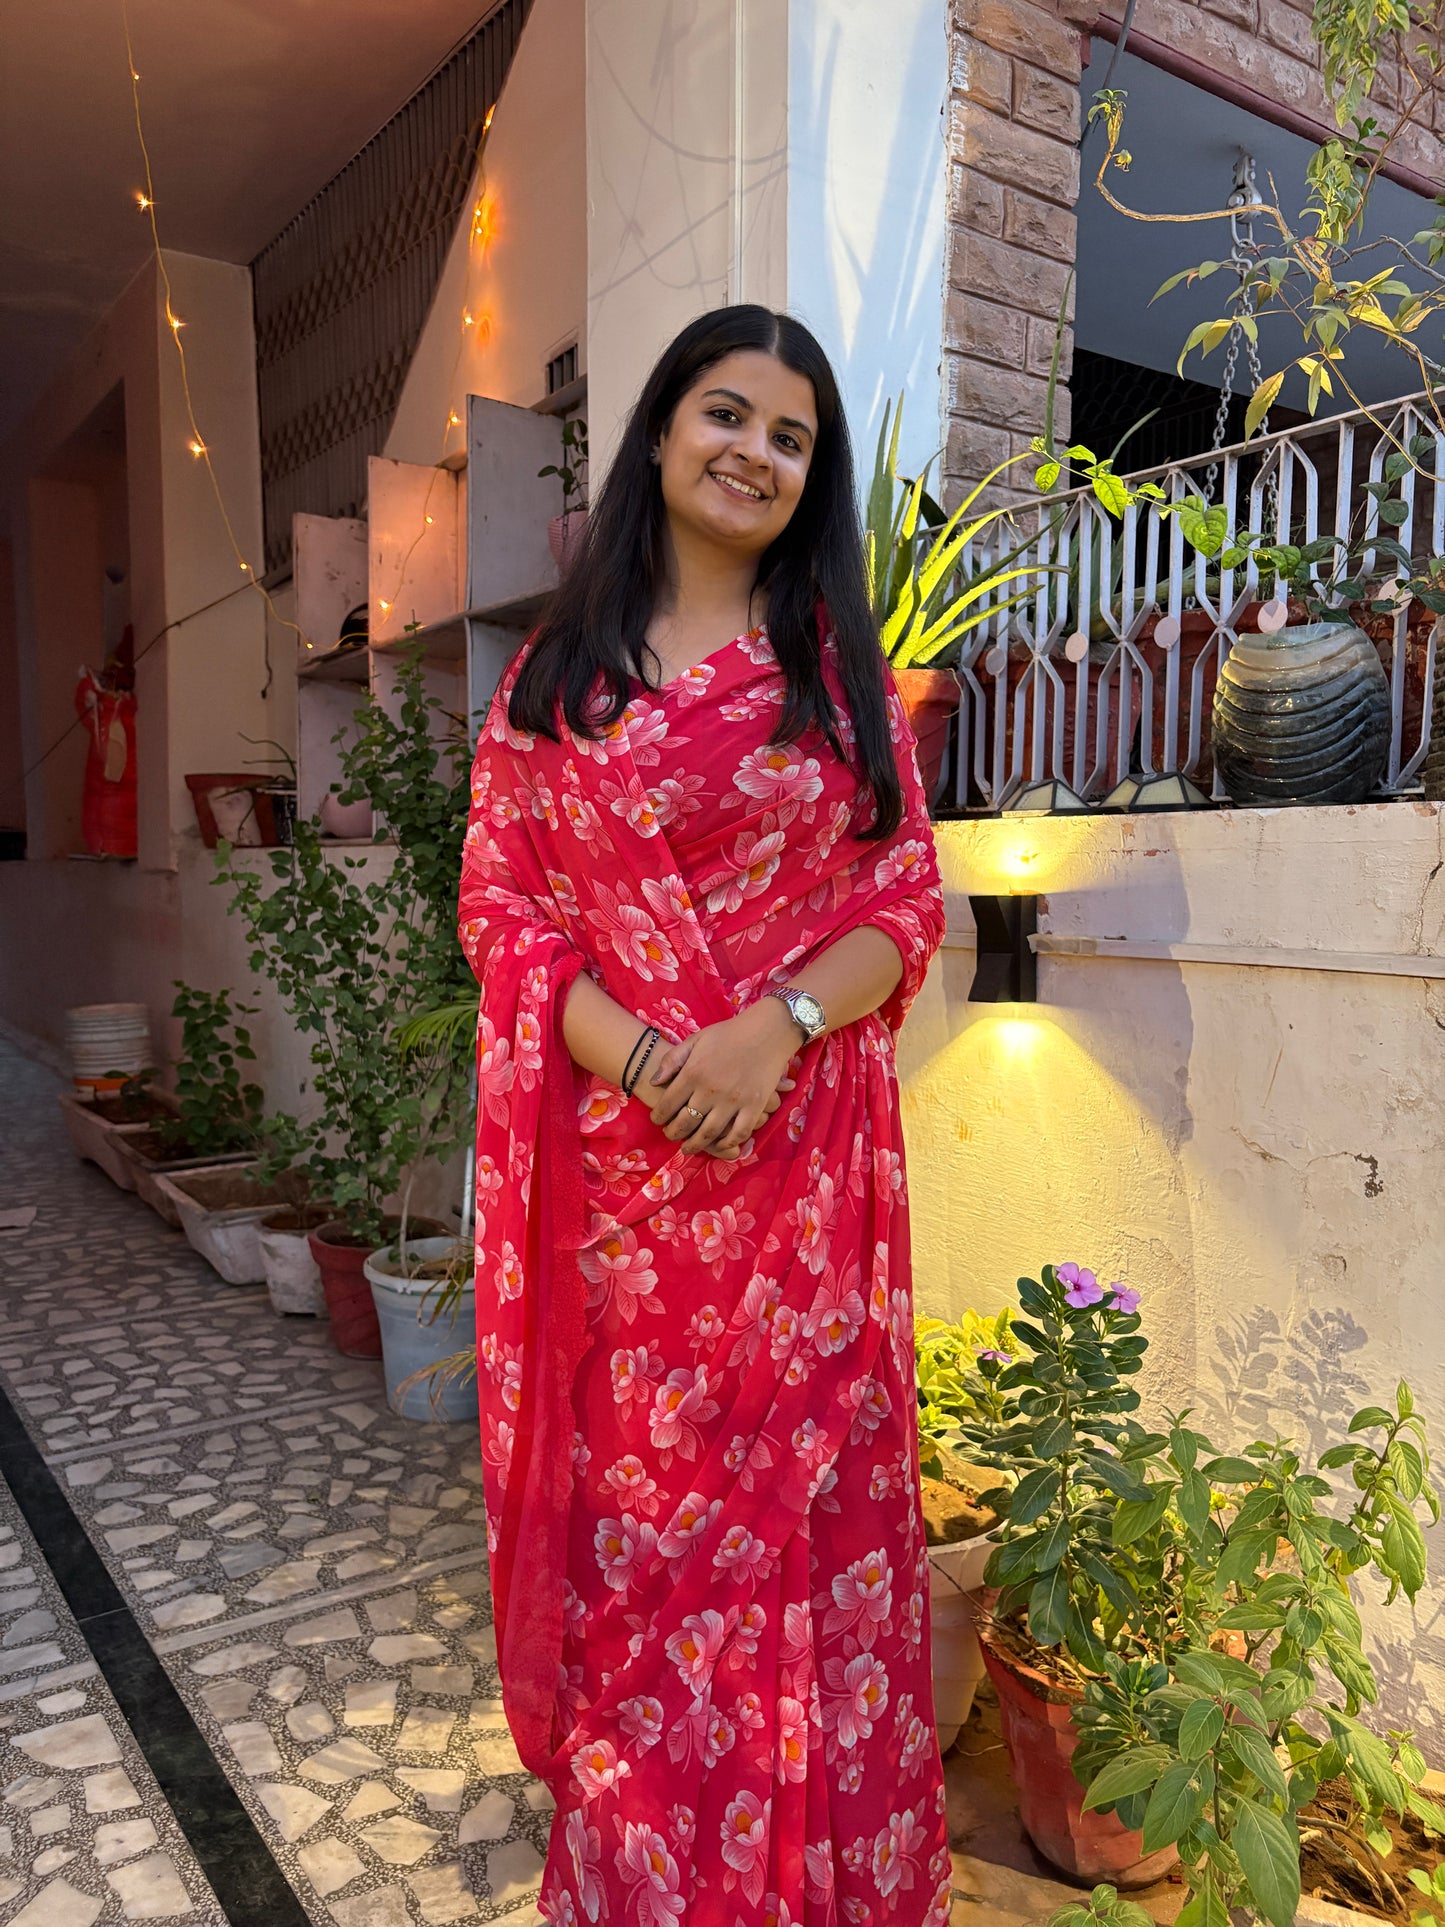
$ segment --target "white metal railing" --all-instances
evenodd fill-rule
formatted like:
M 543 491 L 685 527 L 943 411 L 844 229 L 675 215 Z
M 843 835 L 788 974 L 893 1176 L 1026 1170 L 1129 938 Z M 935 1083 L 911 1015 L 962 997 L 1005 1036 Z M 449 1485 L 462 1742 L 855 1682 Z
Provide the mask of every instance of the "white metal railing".
M 1214 685 L 1260 588 L 1253 561 L 1222 571 L 1187 544 L 1177 522 L 1152 501 L 1137 502 L 1115 520 L 1087 488 L 1039 499 L 1015 512 L 1021 563 L 1038 568 L 1037 589 L 966 636 L 959 665 L 958 752 L 940 802 L 959 808 L 999 809 L 1024 784 L 1058 776 L 1089 800 L 1102 795 L 1131 770 L 1184 772 L 1224 801 L 1213 767 L 1209 727 Z M 1386 435 L 1361 410 L 1129 476 L 1158 483 L 1168 502 L 1196 494 L 1225 506 L 1230 536 L 1250 530 L 1297 548 L 1336 534 L 1352 545 L 1385 532 L 1395 537 L 1416 563 L 1445 554 L 1445 441 L 1420 397 L 1373 410 Z M 1391 688 L 1391 738 L 1379 796 L 1416 792 L 1428 749 L 1438 626 L 1434 618 L 1402 593 L 1391 615 L 1370 622 Z M 1392 446 L 1425 435 L 1433 451 L 1392 487 L 1406 511 L 1400 524 L 1383 526 L 1366 484 L 1381 482 Z M 1377 577 L 1396 565 L 1373 552 L 1351 570 Z M 1337 572 L 1325 562 L 1311 571 L 1317 580 Z M 985 566 L 989 558 L 979 553 L 966 566 Z

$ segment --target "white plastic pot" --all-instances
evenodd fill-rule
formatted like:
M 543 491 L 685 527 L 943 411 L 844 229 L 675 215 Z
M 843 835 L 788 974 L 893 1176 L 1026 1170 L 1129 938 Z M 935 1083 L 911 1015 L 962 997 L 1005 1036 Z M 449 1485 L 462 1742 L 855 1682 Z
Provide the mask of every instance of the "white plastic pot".
M 953 1744 L 969 1714 L 985 1666 L 976 1631 L 977 1594 L 993 1544 L 985 1536 L 929 1549 L 931 1642 L 935 1715 L 940 1751 L 945 1751 Z
M 453 1317 L 431 1317 L 440 1288 L 436 1281 L 405 1277 L 397 1245 L 371 1253 L 364 1266 L 380 1326 L 388 1402 L 399 1415 L 424 1422 L 478 1421 L 478 1395 L 475 1374 L 465 1380 L 450 1380 L 434 1398 L 432 1384 L 423 1378 L 400 1390 L 406 1380 L 475 1343 L 475 1286 L 467 1287 Z M 405 1249 L 410 1266 L 448 1253 L 456 1247 L 458 1238 L 449 1236 L 407 1240 Z
M 307 1229 L 287 1229 L 274 1226 L 264 1218 L 257 1229 L 265 1280 L 272 1308 L 279 1315 L 308 1315 L 325 1318 L 327 1311 L 320 1273 L 312 1253 Z

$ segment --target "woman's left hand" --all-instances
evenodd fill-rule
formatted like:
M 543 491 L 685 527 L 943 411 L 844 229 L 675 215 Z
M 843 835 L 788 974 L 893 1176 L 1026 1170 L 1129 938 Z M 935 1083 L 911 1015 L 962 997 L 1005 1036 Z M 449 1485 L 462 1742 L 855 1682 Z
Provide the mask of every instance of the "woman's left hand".
M 668 1138 L 690 1152 L 705 1153 L 730 1160 L 776 1106 L 778 1091 L 792 1086 L 785 1072 L 804 1043 L 799 1028 L 782 1000 L 766 996 L 733 1018 L 705 1027 L 669 1049 L 645 1079 L 641 1094 L 652 1099 L 650 1116 Z

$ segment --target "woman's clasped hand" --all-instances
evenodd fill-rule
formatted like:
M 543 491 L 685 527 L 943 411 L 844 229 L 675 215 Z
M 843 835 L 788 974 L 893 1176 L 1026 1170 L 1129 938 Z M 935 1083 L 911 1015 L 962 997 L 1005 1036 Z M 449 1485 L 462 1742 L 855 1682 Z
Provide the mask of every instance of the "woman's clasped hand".
M 785 1004 L 767 996 L 757 1004 L 727 1020 L 704 1027 L 668 1050 L 644 1075 L 636 1094 L 649 1105 L 652 1121 L 685 1150 L 733 1161 L 759 1126 L 776 1111 L 794 1083 L 787 1070 L 802 1044 L 799 1030 Z

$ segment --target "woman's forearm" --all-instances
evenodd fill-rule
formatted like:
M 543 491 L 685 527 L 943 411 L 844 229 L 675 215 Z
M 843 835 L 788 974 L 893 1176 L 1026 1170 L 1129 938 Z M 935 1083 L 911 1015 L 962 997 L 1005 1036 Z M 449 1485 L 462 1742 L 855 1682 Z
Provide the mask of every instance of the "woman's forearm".
M 901 953 L 891 938 L 875 926 L 859 926 L 828 947 L 789 979 L 790 983 L 809 992 L 823 1005 L 830 1033 L 879 1009 L 901 982 L 904 968 Z
M 563 1037 L 570 1055 L 579 1066 L 619 1086 L 630 1055 L 644 1028 L 643 1021 L 603 991 L 584 970 L 575 977 L 563 1015 Z M 665 1047 L 665 1039 L 658 1045 L 658 1053 Z

